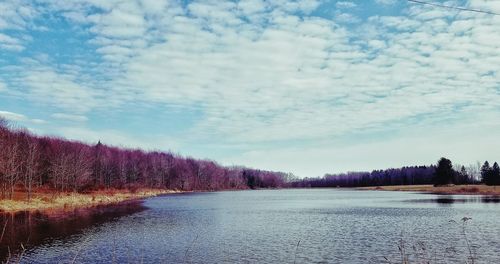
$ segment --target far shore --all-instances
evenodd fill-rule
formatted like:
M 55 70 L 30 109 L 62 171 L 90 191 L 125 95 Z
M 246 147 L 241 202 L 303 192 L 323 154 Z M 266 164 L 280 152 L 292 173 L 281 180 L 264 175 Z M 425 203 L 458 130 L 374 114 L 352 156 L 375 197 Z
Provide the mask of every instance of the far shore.
M 362 190 L 368 190 L 391 191 L 398 191 L 419 192 L 441 194 L 447 194 L 451 195 L 455 194 L 460 195 L 489 195 L 500 196 L 500 186 L 474 185 L 455 185 L 441 186 L 435 187 L 432 185 L 398 185 L 394 186 L 382 186 L 360 187 L 355 189 Z
M 109 205 L 152 197 L 165 194 L 181 193 L 184 191 L 160 189 L 149 189 L 144 188 L 133 191 L 116 189 L 103 190 L 86 193 L 66 192 L 62 193 L 46 192 L 34 192 L 32 198 L 29 203 L 25 197 L 25 193 L 16 192 L 13 199 L 0 199 L 0 213 L 13 213 L 25 211 L 29 211 L 33 212 L 38 211 L 46 213 L 70 211 L 76 209 L 82 209 L 105 205 Z M 440 194 L 475 195 L 487 195 L 500 196 L 500 186 L 474 185 L 452 185 L 435 187 L 432 185 L 394 185 L 392 186 L 381 186 L 359 187 L 354 189 L 359 190 L 388 191 L 400 191 L 430 193 Z
M 0 200 L 0 212 L 7 213 L 13 213 L 25 211 L 29 211 L 33 212 L 38 211 L 46 213 L 57 212 L 62 212 L 77 209 L 91 208 L 96 206 L 109 205 L 166 194 L 180 193 L 183 191 L 160 189 L 139 189 L 134 191 L 115 189 L 104 190 L 87 193 L 66 192 L 64 193 L 40 192 L 34 192 L 31 200 L 29 201 L 23 197 L 25 193 L 16 193 L 13 200 L 5 199 Z

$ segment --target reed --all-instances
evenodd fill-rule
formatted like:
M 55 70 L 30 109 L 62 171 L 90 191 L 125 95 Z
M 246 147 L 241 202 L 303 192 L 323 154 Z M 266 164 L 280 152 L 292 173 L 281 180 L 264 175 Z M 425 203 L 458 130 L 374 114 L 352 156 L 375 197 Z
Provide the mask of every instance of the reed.
M 100 205 L 105 205 L 118 203 L 130 200 L 140 199 L 165 194 L 177 193 L 180 191 L 159 189 L 140 189 L 133 192 L 128 190 L 109 190 L 97 191 L 89 193 L 79 193 L 73 192 L 52 194 L 40 193 L 41 194 L 36 193 L 30 201 L 26 200 L 0 200 L 0 211 L 11 213 L 23 211 L 43 211 L 45 212 L 65 210 L 71 210 L 81 208 L 88 208 Z
M 440 257 L 438 257 L 438 251 L 430 252 L 430 247 L 423 241 L 418 241 L 412 245 L 405 240 L 402 232 L 400 238 L 397 243 L 398 253 L 399 257 L 395 258 L 383 257 L 384 261 L 389 264 L 394 264 L 398 263 L 405 264 L 428 264 L 448 262 Z M 475 264 L 478 258 L 473 249 L 472 243 L 468 238 L 466 230 L 467 224 L 473 218 L 463 217 L 460 221 L 450 220 L 450 223 L 454 223 L 460 225 L 461 235 L 466 249 L 464 263 L 469 264 Z M 457 252 L 454 247 L 448 247 L 442 253 L 450 253 L 456 254 Z

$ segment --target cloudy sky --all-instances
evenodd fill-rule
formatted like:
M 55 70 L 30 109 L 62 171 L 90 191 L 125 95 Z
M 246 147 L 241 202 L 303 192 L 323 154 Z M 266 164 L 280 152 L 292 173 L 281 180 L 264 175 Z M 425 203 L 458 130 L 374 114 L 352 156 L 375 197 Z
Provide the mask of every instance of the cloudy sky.
M 274 1 L 252 0 L 235 1 L 93 0 L 1 0 L 0 5 L 0 115 L 38 134 L 59 136 L 91 142 L 102 141 L 109 144 L 171 151 L 200 158 L 210 158 L 226 165 L 239 164 L 259 168 L 292 172 L 300 176 L 318 176 L 328 172 L 367 170 L 405 165 L 433 163 L 443 155 L 458 163 L 469 164 L 481 160 L 500 160 L 500 16 L 419 5 L 401 0 L 326 1 L 318 0 Z M 500 0 L 439 1 L 430 2 L 500 13 Z

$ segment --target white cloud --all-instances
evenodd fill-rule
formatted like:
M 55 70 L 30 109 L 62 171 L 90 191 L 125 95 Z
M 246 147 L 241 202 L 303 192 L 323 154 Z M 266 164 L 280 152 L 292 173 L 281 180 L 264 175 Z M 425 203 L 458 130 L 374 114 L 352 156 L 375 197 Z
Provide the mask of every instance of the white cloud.
M 357 17 L 354 15 L 349 13 L 335 12 L 334 19 L 336 22 L 341 23 L 358 23 L 362 21 Z
M 68 139 L 79 140 L 90 144 L 94 144 L 100 141 L 108 145 L 131 148 L 141 148 L 144 150 L 157 150 L 166 151 L 172 148 L 179 148 L 179 141 L 171 139 L 167 137 L 161 137 L 149 135 L 143 135 L 143 138 L 138 138 L 124 132 L 113 129 L 90 129 L 84 126 L 68 127 L 63 126 L 61 127 L 57 127 L 58 134 L 63 136 Z M 43 134 L 48 134 L 56 129 L 47 131 L 43 130 L 38 131 Z
M 19 43 L 21 42 L 17 39 L 4 34 L 0 33 L 0 48 L 3 49 L 15 51 L 21 51 L 25 48 Z
M 17 31 L 24 31 L 28 29 L 40 30 L 32 23 L 33 19 L 39 14 L 36 10 L 29 2 L 13 0 L 9 0 L 0 2 L 0 50 L 19 52 L 25 49 L 25 44 L 29 38 L 27 35 L 19 34 L 15 37 L 6 33 L 6 30 Z
M 27 117 L 24 115 L 7 111 L 0 111 L 0 116 L 1 116 L 8 120 L 15 121 L 22 121 L 27 120 Z
M 376 0 L 374 1 L 378 4 L 385 5 L 393 5 L 398 1 L 396 0 Z
M 71 121 L 78 122 L 84 122 L 88 120 L 88 119 L 86 116 L 82 115 L 78 115 L 62 113 L 55 113 L 50 116 L 53 118 L 58 119 Z
M 144 94 L 146 100 L 183 104 L 198 103 L 208 116 L 196 127 L 195 131 L 212 131 L 216 134 L 223 134 L 236 142 L 325 137 L 348 133 L 353 130 L 367 128 L 435 112 L 452 113 L 453 105 L 476 101 L 477 94 L 486 95 L 486 91 L 495 85 L 494 79 L 476 86 L 478 76 L 494 69 L 493 65 L 484 67 L 475 63 L 477 57 L 498 59 L 493 49 L 467 53 L 465 46 L 452 44 L 455 37 L 445 33 L 448 27 L 422 24 L 420 20 L 429 20 L 428 11 L 420 9 L 416 18 L 400 18 L 397 27 L 404 25 L 411 27 L 414 33 L 388 33 L 385 39 L 367 41 L 374 50 L 366 50 L 355 44 L 347 45 L 350 37 L 342 28 L 330 21 L 306 18 L 301 21 L 290 15 L 277 15 L 269 19 L 275 23 L 255 34 L 254 29 L 223 27 L 220 36 L 203 31 L 197 20 L 185 20 L 191 31 L 197 31 L 196 38 L 189 33 L 174 36 L 170 42 L 156 45 L 140 53 L 128 64 L 126 80 L 118 86 L 123 87 L 138 83 L 136 92 Z M 390 18 L 373 18 L 370 23 L 377 23 L 376 31 L 385 32 L 390 25 L 382 21 Z M 458 82 L 463 87 L 458 96 L 448 96 L 449 92 L 456 91 Z M 436 13 L 433 19 L 443 23 L 446 15 Z M 461 38 L 463 42 L 472 44 L 472 38 Z M 466 57 L 469 61 L 465 63 L 456 54 Z M 371 58 L 369 53 L 383 49 Z M 456 53 L 446 55 L 443 50 Z M 493 29 L 488 24 L 481 27 Z M 181 43 L 191 43 L 187 47 Z
M 485 0 L 470 0 L 469 3 L 469 7 L 472 8 L 480 10 L 493 12 L 500 13 L 500 1 L 496 0 L 489 0 L 491 1 Z
M 11 29 L 25 29 L 31 25 L 31 20 L 37 16 L 37 12 L 35 8 L 31 6 L 28 2 L 13 0 L 15 1 L 4 1 L 0 3 L 0 30 Z
M 23 122 L 35 124 L 45 124 L 46 122 L 45 120 L 39 119 L 32 119 L 28 117 L 25 115 L 8 111 L 0 111 L 0 117 L 2 117 L 8 120 L 15 122 Z
M 108 37 L 128 38 L 135 37 L 141 37 L 144 33 L 146 29 L 146 25 L 142 14 L 135 14 L 131 11 L 135 9 L 134 7 L 131 7 L 125 11 L 117 10 L 113 10 L 106 14 L 93 15 L 89 16 L 89 21 L 95 25 L 89 30 L 93 33 Z
M 46 124 L 47 122 L 45 120 L 41 119 L 31 119 L 30 121 L 35 124 Z
M 357 6 L 354 2 L 346 1 L 340 1 L 336 3 L 336 7 L 339 8 L 353 8 Z
M 57 108 L 69 110 L 78 113 L 84 113 L 97 106 L 99 99 L 99 93 L 90 87 L 88 87 L 78 82 L 73 74 L 59 73 L 47 67 L 35 67 L 30 69 L 29 69 L 21 75 L 20 80 L 25 84 L 26 88 L 24 92 L 25 96 L 33 100 L 52 105 Z

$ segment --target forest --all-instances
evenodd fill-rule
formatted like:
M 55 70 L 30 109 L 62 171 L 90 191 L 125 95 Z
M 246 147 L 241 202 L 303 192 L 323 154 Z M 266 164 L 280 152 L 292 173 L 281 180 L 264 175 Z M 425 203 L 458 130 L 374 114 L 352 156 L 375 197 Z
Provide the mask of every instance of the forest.
M 253 169 L 238 166 L 226 167 L 210 160 L 203 160 L 180 156 L 169 152 L 153 151 L 148 152 L 137 149 L 129 149 L 105 145 L 100 142 L 92 145 L 81 142 L 47 136 L 37 136 L 24 129 L 18 129 L 4 119 L 0 119 L 0 190 L 2 199 L 12 199 L 15 190 L 21 190 L 25 192 L 29 201 L 34 190 L 45 189 L 57 192 L 82 192 L 100 189 L 113 188 L 122 189 L 151 188 L 162 188 L 189 191 L 194 190 L 205 191 L 231 189 L 278 188 L 284 186 L 291 174 Z
M 306 178 L 289 183 L 291 187 L 301 187 L 306 188 L 313 187 L 356 187 L 379 186 L 404 185 L 417 185 L 432 184 L 436 186 L 450 184 L 460 185 L 465 184 L 476 184 L 483 183 L 487 185 L 500 185 L 500 169 L 497 161 L 491 167 L 487 161 L 481 166 L 480 164 L 472 165 L 466 167 L 462 165 L 453 165 L 451 161 L 443 157 L 435 165 L 423 166 L 410 166 L 399 168 L 393 168 L 382 170 L 374 170 L 370 172 L 352 172 L 336 174 L 327 174 L 322 177 L 316 178 Z

